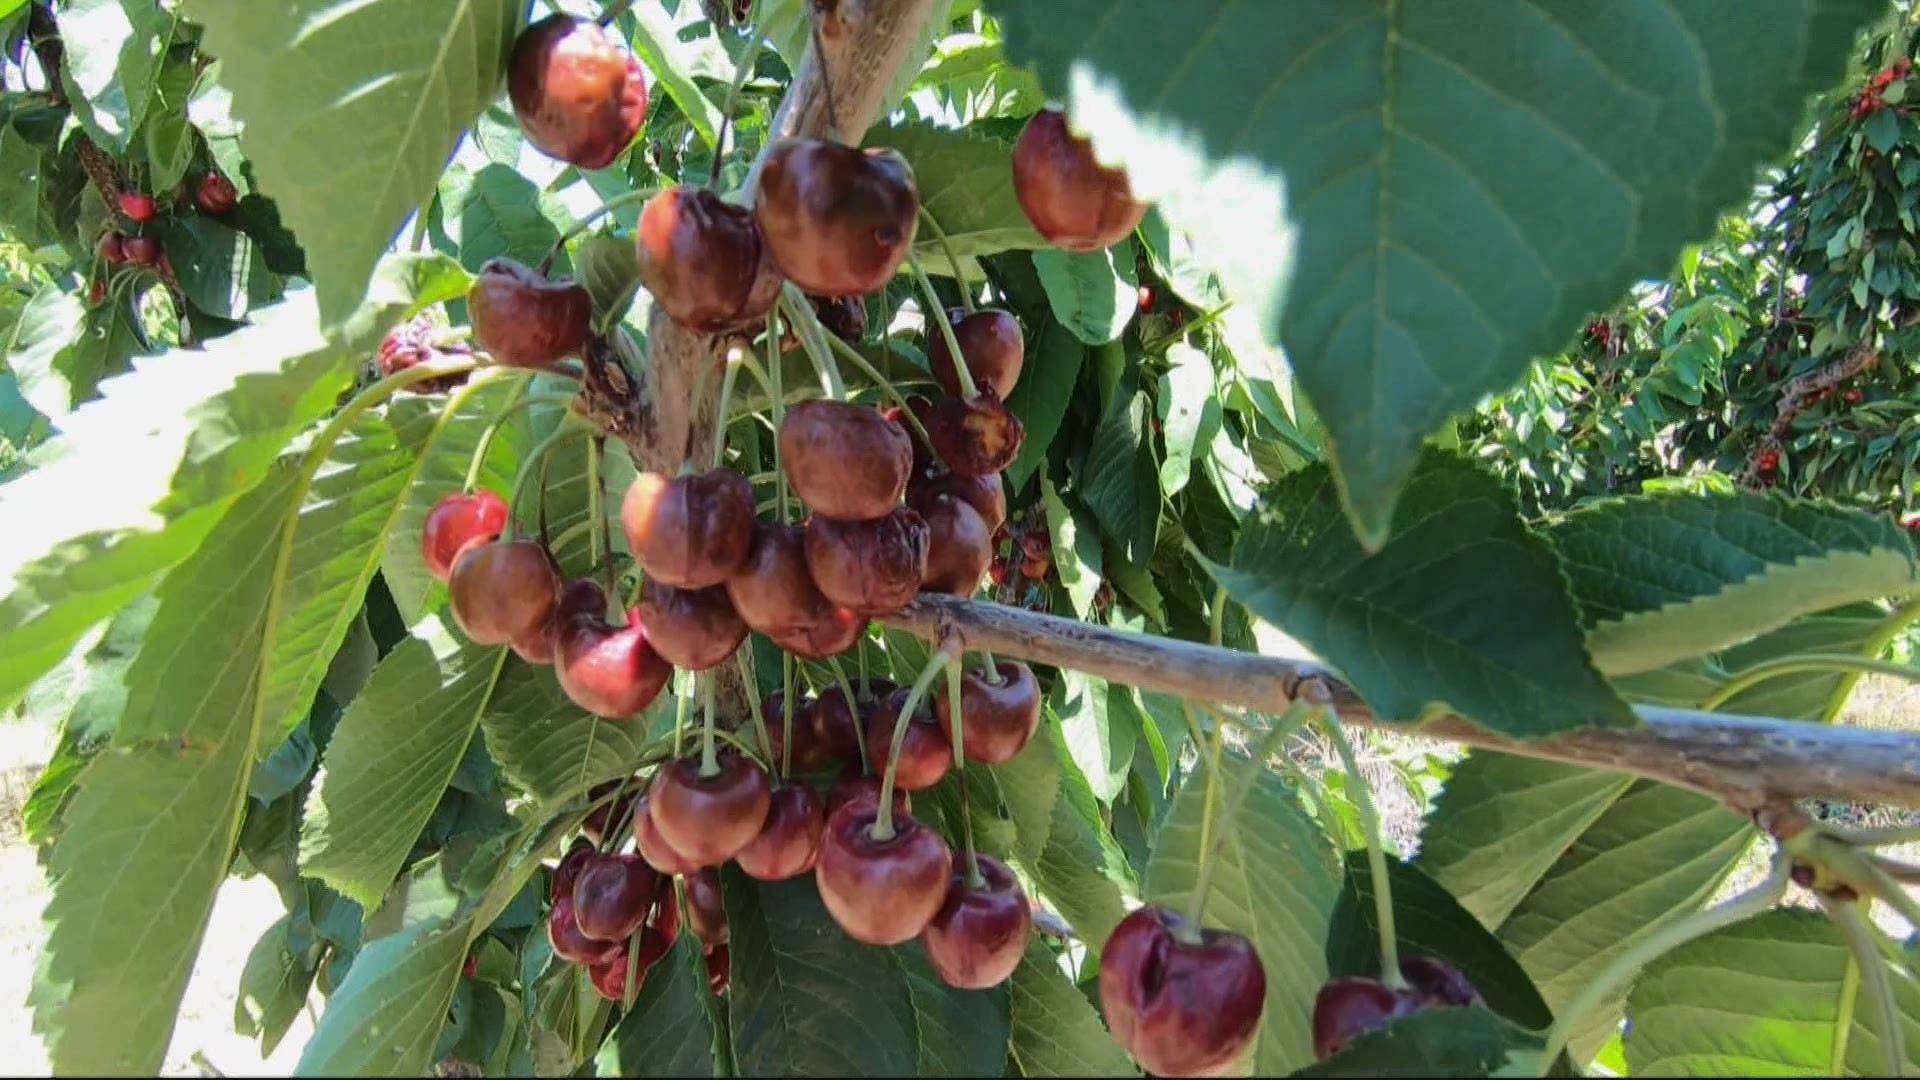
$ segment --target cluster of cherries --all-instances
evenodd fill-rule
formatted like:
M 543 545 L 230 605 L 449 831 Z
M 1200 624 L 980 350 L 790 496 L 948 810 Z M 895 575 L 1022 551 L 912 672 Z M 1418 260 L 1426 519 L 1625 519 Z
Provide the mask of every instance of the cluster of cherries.
M 1849 110 L 1851 120 L 1858 121 L 1881 109 L 1887 108 L 1889 104 L 1884 98 L 1885 92 L 1894 82 L 1905 79 L 1912 70 L 1912 61 L 1906 57 L 1898 57 L 1886 68 L 1878 72 L 1864 85 L 1857 90 L 1850 101 Z M 1901 114 L 1906 115 L 1903 108 Z
M 163 267 L 165 256 L 159 238 L 147 232 L 146 227 L 158 217 L 161 208 L 151 194 L 137 191 L 124 191 L 117 199 L 120 214 L 137 228 L 131 235 L 114 228 L 102 234 L 96 244 L 95 253 L 101 267 L 106 270 L 126 264 L 144 267 Z M 203 175 L 194 189 L 194 201 L 201 213 L 219 217 L 230 212 L 238 205 L 238 193 L 233 183 L 216 169 Z M 94 280 L 90 302 L 97 304 L 105 298 L 105 281 L 104 277 Z

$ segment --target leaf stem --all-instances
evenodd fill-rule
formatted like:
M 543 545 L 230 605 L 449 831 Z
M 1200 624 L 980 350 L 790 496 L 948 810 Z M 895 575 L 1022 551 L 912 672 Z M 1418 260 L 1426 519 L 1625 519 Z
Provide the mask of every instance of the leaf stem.
M 959 788 L 965 874 L 965 883 L 969 888 L 978 889 L 983 885 L 971 823 L 969 791 L 966 776 L 966 759 L 964 753 L 964 728 L 962 708 L 962 673 L 960 659 L 956 656 L 947 666 L 947 695 L 956 779 Z
M 783 650 L 781 654 L 782 660 L 782 712 L 783 738 L 781 760 L 778 764 L 779 774 L 782 779 L 790 776 L 793 739 L 794 689 L 794 668 L 792 656 Z
M 827 342 L 832 336 L 825 331 L 806 296 L 790 281 L 782 287 L 781 305 L 803 349 L 816 368 L 828 399 L 838 401 L 846 399 L 846 390 Z
M 706 186 L 711 189 L 715 186 L 725 147 L 726 137 L 732 126 L 732 114 L 745 81 L 751 74 L 765 41 L 765 35 L 761 32 L 759 19 L 763 6 L 761 0 L 754 0 L 748 17 L 749 37 L 747 47 L 738 64 L 723 104 L 720 125 L 716 132 L 714 147 Z
M 961 349 L 953 326 L 930 279 L 917 259 L 909 255 L 907 262 L 928 306 L 925 316 L 927 322 L 937 324 L 953 359 L 963 398 L 971 400 L 977 397 L 979 392 Z
M 1857 1006 L 1858 992 L 1861 979 L 1859 963 L 1849 951 L 1847 966 L 1844 972 L 1830 1052 L 1830 1069 L 1828 1075 L 1837 1077 L 1845 1075 L 1845 1061 L 1852 1026 Z
M 919 208 L 921 218 L 934 234 L 944 256 L 949 263 L 952 270 L 952 276 L 958 286 L 964 310 L 971 315 L 977 310 L 970 289 L 967 285 L 960 265 L 947 235 L 929 209 L 922 203 Z
M 1380 824 L 1367 781 L 1360 769 L 1350 742 L 1334 709 L 1323 709 L 1323 716 L 1327 730 L 1348 774 L 1353 796 L 1362 816 L 1380 942 L 1381 980 L 1390 990 L 1402 990 L 1406 985 L 1400 971 L 1397 952 L 1397 935 L 1389 874 L 1380 834 Z
M 882 779 L 877 819 L 869 835 L 876 841 L 886 841 L 894 836 L 892 804 L 896 775 L 908 727 L 928 688 L 932 682 L 951 661 L 953 654 L 942 648 L 936 650 L 919 675 L 905 698 L 895 723 L 891 739 L 889 759 Z
M 1216 725 L 1213 735 L 1210 758 L 1206 772 L 1207 784 L 1203 799 L 1200 839 L 1200 864 L 1197 870 L 1194 888 L 1188 899 L 1185 924 L 1179 927 L 1176 934 L 1186 944 L 1199 944 L 1206 897 L 1209 891 L 1215 848 L 1213 834 L 1224 739 L 1221 729 Z
M 871 773 L 872 767 L 869 754 L 865 743 L 864 726 L 860 721 L 859 699 L 855 697 L 852 686 L 838 657 L 834 656 L 826 659 L 836 679 L 848 707 L 854 730 L 855 741 L 859 751 L 863 775 Z
M 1715 711 L 1743 691 L 1776 677 L 1804 672 L 1827 671 L 1882 674 L 1920 683 L 1920 668 L 1865 657 L 1827 654 L 1799 654 L 1774 659 L 1748 667 L 1733 677 L 1700 706 L 1702 711 Z
M 513 398 L 492 417 L 477 441 L 463 484 L 463 491 L 470 493 L 475 489 L 487 456 L 499 432 L 512 415 L 537 404 L 558 404 L 571 405 L 575 397 L 570 394 L 530 394 L 526 392 L 531 380 L 530 373 L 514 376 L 518 381 Z
M 1875 1008 L 1877 1032 L 1888 1077 L 1907 1076 L 1903 1020 L 1888 973 L 1886 960 L 1879 950 L 1876 930 L 1868 923 L 1856 902 L 1838 901 L 1820 897 L 1821 903 L 1845 940 L 1850 954 L 1860 970 L 1861 982 Z

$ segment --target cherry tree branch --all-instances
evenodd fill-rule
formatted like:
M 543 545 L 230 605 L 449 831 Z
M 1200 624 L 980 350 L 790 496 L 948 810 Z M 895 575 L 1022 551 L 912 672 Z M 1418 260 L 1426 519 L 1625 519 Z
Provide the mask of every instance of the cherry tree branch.
M 1531 741 L 1491 733 L 1456 715 L 1441 715 L 1418 726 L 1417 733 L 1522 756 L 1632 774 L 1701 792 L 1744 814 L 1806 796 L 1920 807 L 1920 735 L 1640 705 L 1641 727 L 1585 729 Z M 1415 727 L 1381 720 L 1332 670 L 1315 663 L 1269 657 L 1125 631 L 988 603 L 927 595 L 880 622 L 933 641 L 954 633 L 967 648 L 1075 670 L 1144 689 L 1276 714 L 1295 701 L 1331 703 L 1344 722 L 1406 733 Z

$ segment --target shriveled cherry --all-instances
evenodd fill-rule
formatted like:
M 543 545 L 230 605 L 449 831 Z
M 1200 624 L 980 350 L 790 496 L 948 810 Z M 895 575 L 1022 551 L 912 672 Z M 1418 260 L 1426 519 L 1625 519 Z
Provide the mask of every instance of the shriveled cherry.
M 1209 1076 L 1222 1074 L 1253 1044 L 1267 995 L 1264 968 L 1250 941 L 1238 934 L 1218 929 L 1194 930 L 1181 915 L 1159 905 L 1148 905 L 1123 918 L 1101 950 L 1099 986 L 1102 1009 L 1115 1039 L 1151 1073 L 1173 1076 Z
M 733 857 L 759 834 L 770 809 L 770 788 L 766 774 L 750 760 L 739 755 L 721 754 L 716 772 L 703 776 L 698 758 L 681 758 L 662 767 L 651 789 L 651 815 L 662 839 L 674 850 L 699 867 L 716 866 Z
M 679 589 L 649 577 L 644 585 L 636 615 L 656 653 L 675 666 L 695 671 L 711 669 L 731 658 L 747 634 L 747 627 L 734 610 L 726 589 L 716 586 L 699 589 Z
M 908 814 L 897 813 L 892 816 L 892 836 L 875 837 L 879 801 L 855 799 L 847 802 L 829 816 L 816 869 L 816 882 L 827 911 L 851 938 L 871 945 L 895 945 L 910 939 L 924 930 L 945 899 L 952 868 L 952 853 L 940 835 Z
M 785 650 L 807 658 L 821 658 L 846 650 L 864 629 L 864 620 L 828 601 L 815 584 L 805 561 L 804 534 L 797 526 L 764 521 L 757 526 L 746 562 L 724 585 L 735 610 L 748 627 L 775 640 Z
M 641 473 L 630 485 L 623 499 L 621 519 L 632 553 L 650 579 L 685 590 L 719 585 L 743 567 L 751 549 L 755 526 L 755 506 L 751 482 L 734 469 L 717 468 L 710 471 L 670 478 L 657 472 Z
M 778 435 L 783 467 L 797 495 L 815 513 L 842 520 L 870 520 L 888 515 L 898 504 L 912 469 L 913 441 L 903 426 L 871 408 L 842 402 L 809 400 L 787 409 Z
M 816 864 L 825 821 L 823 809 L 819 799 L 809 787 L 788 783 L 773 790 L 768 815 L 759 835 L 735 856 L 736 862 L 749 876 L 762 881 L 784 880 L 812 870 Z
M 909 486 L 908 503 L 925 517 L 933 499 L 942 495 L 952 496 L 966 502 L 980 515 L 990 535 L 1004 525 L 1007 513 L 1004 486 L 1000 473 L 991 473 L 980 476 L 966 476 L 948 471 L 933 475 L 921 475 Z
M 1412 1003 L 1380 982 L 1371 978 L 1348 977 L 1331 979 L 1317 993 L 1312 1018 L 1312 1025 L 1316 1056 L 1324 1059 L 1338 1052 L 1351 1040 L 1365 1033 L 1383 1028 L 1391 1019 L 1413 1012 Z
M 217 170 L 204 174 L 196 187 L 196 202 L 202 212 L 217 216 L 231 212 L 238 204 L 238 193 L 233 183 Z
M 625 941 L 643 924 L 653 906 L 660 875 L 637 854 L 610 854 L 588 859 L 578 872 L 573 889 L 574 911 L 582 933 L 592 939 Z
M 589 169 L 602 168 L 612 163 L 633 140 L 644 122 L 649 96 L 638 60 L 618 47 L 611 35 L 591 21 L 557 13 L 526 28 L 515 42 L 509 61 L 508 92 L 518 121 L 529 142 L 549 156 Z
M 118 198 L 118 205 L 121 213 L 130 220 L 136 223 L 146 223 L 157 217 L 157 205 L 153 197 L 148 193 L 128 191 L 120 194 Z
M 719 873 L 710 867 L 683 878 L 686 893 L 688 925 L 696 937 L 706 946 L 726 945 L 730 939 Z
M 642 857 L 656 870 L 665 875 L 680 876 L 696 872 L 700 867 L 696 862 L 679 853 L 662 838 L 652 816 L 650 795 L 643 795 L 635 807 L 631 820 L 637 848 Z
M 1149 208 L 1134 198 L 1125 171 L 1099 164 L 1090 142 L 1071 133 L 1063 110 L 1048 108 L 1034 115 L 1023 130 L 1013 151 L 1013 179 L 1016 196 L 1036 230 L 1051 243 L 1068 251 L 1088 252 L 1107 248 L 1127 237 L 1138 225 Z
M 768 154 L 761 172 L 756 215 L 775 262 L 783 274 L 807 292 L 836 297 L 862 295 L 877 290 L 890 280 L 911 246 L 917 226 L 919 205 L 912 170 L 897 152 L 877 148 L 861 149 L 819 139 L 796 138 L 784 140 Z
M 427 514 L 422 530 L 421 539 L 423 560 L 434 577 L 443 582 L 449 581 L 455 555 L 469 542 L 477 538 L 492 541 L 505 529 L 508 519 L 508 506 L 503 498 L 492 490 L 480 489 L 470 493 L 456 492 L 443 497 Z
M 711 191 L 688 184 L 663 191 L 648 201 L 639 221 L 636 242 L 641 283 L 673 321 L 701 333 L 716 333 L 750 324 L 764 317 L 779 295 L 781 282 L 751 210 L 728 203 Z
M 1024 362 L 1024 339 L 1018 322 L 1009 312 L 988 308 L 969 314 L 957 308 L 946 314 L 976 386 L 981 389 L 990 388 L 1003 400 L 1011 394 L 1020 376 Z M 959 396 L 963 391 L 945 334 L 936 327 L 929 327 L 927 333 L 928 359 L 935 378 L 948 395 Z
M 924 697 L 917 705 L 904 733 L 895 778 L 895 787 L 909 791 L 925 790 L 937 784 L 953 764 L 952 748 Z M 884 773 L 892 757 L 892 742 L 900 711 L 905 706 L 910 690 L 900 689 L 889 695 L 874 712 L 865 729 L 869 758 L 876 773 Z
M 586 936 L 579 927 L 572 896 L 562 896 L 554 901 L 548 916 L 548 936 L 555 955 L 573 963 L 596 964 L 608 959 L 617 952 L 624 952 L 621 942 L 600 940 Z
M 962 675 L 960 696 L 964 751 L 968 760 L 998 765 L 1012 759 L 1028 744 L 1038 727 L 1042 700 L 1031 668 L 1012 660 L 996 659 L 995 674 L 998 681 L 990 681 L 984 672 L 967 672 Z M 943 729 L 951 740 L 953 727 L 951 700 L 943 686 L 936 700 L 936 711 Z
M 580 355 L 588 343 L 592 306 L 590 296 L 582 286 L 567 280 L 550 280 L 521 263 L 502 257 L 484 263 L 467 297 L 474 339 L 500 365 L 526 369 L 548 369 L 567 357 Z
M 816 515 L 808 521 L 805 545 L 808 567 L 817 586 L 830 601 L 857 614 L 870 616 L 888 613 L 905 606 L 917 592 L 926 573 L 929 536 L 925 521 L 914 511 L 901 507 L 884 517 L 870 521 L 844 521 Z
M 808 299 L 823 327 L 829 332 L 848 342 L 858 342 L 865 338 L 868 323 L 865 301 L 861 296 L 829 297 L 809 295 Z
M 927 568 L 921 583 L 921 591 L 947 593 L 968 598 L 976 591 L 993 555 L 990 529 L 970 504 L 954 496 L 939 493 L 916 506 L 926 523 L 929 537 Z
M 946 984 L 963 989 L 985 989 L 1005 981 L 1019 965 L 1031 935 L 1033 918 L 1029 901 L 1010 870 L 999 860 L 985 854 L 976 857 L 982 881 L 976 886 L 968 883 L 964 855 L 956 858 L 946 898 L 920 936 L 931 966 Z
M 449 581 L 452 610 L 457 621 L 470 640 L 483 645 L 503 645 L 538 632 L 556 610 L 560 588 L 559 576 L 547 551 L 535 541 L 488 541 L 476 538 L 461 548 L 455 557 Z
M 998 473 L 1014 461 L 1024 440 L 1024 425 L 991 390 L 984 390 L 972 400 L 948 396 L 936 403 L 934 415 L 927 426 L 935 451 L 951 471 L 966 476 L 983 476 Z
M 384 336 L 376 355 L 376 364 L 381 376 L 390 376 L 425 363 L 457 355 L 462 356 L 471 355 L 472 349 L 464 342 L 441 341 L 442 327 L 425 315 L 400 323 Z M 446 392 L 464 383 L 468 373 L 462 372 L 411 383 L 406 387 L 409 391 L 422 394 Z

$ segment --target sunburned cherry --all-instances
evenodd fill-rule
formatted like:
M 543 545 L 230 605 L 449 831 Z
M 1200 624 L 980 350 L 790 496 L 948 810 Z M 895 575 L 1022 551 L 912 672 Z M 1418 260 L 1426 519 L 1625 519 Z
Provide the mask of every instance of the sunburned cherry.
M 731 658 L 747 634 L 747 627 L 734 610 L 726 589 L 716 586 L 700 589 L 679 589 L 650 578 L 645 582 L 636 615 L 656 653 L 675 666 L 695 671 L 711 669 Z
M 913 441 L 903 426 L 871 408 L 842 402 L 807 400 L 787 410 L 778 435 L 783 467 L 797 495 L 815 513 L 842 520 L 869 520 L 885 516 L 898 505 L 912 470 Z
M 746 563 L 724 584 L 734 609 L 748 627 L 771 638 L 785 650 L 807 658 L 821 658 L 839 653 L 852 645 L 864 628 L 864 620 L 828 601 L 815 584 L 806 563 L 803 531 L 785 523 L 762 522 L 757 527 Z
M 851 938 L 869 944 L 887 946 L 905 942 L 923 931 L 946 898 L 953 856 L 944 839 L 909 814 L 893 814 L 891 836 L 874 836 L 879 802 L 855 799 L 845 803 L 829 817 L 816 870 L 816 884 L 831 917 Z
M 157 216 L 157 205 L 151 194 L 129 191 L 119 194 L 118 205 L 122 214 L 134 223 L 147 223 Z
M 816 515 L 808 521 L 805 545 L 808 567 L 817 586 L 830 601 L 857 614 L 870 616 L 890 613 L 906 605 L 917 592 L 926 573 L 929 537 L 925 521 L 914 511 L 901 507 L 884 517 L 870 521 L 843 521 Z
M 625 941 L 644 923 L 653 905 L 660 882 L 659 875 L 637 853 L 595 856 L 582 866 L 575 880 L 573 894 L 575 914 L 583 934 L 594 939 Z
M 150 236 L 126 236 L 123 242 L 123 251 L 127 262 L 138 266 L 154 266 L 162 260 L 161 245 L 157 238 Z
M 716 333 L 750 324 L 764 317 L 779 295 L 781 283 L 751 210 L 730 204 L 706 189 L 683 184 L 652 197 L 642 213 L 636 236 L 640 280 L 659 306 L 678 324 L 702 333 Z
M 468 637 L 480 645 L 503 645 L 538 632 L 555 611 L 561 582 L 548 553 L 539 543 L 530 541 L 492 541 L 476 538 L 458 550 L 448 582 L 454 616 Z
M 946 898 L 920 936 L 929 961 L 944 983 L 962 989 L 985 989 L 999 984 L 1009 978 L 1023 957 L 1032 929 L 1032 910 L 1027 898 L 1005 864 L 989 855 L 976 856 L 981 879 L 977 886 L 968 884 L 964 855 L 956 858 Z
M 943 495 L 955 497 L 969 504 L 981 517 L 990 534 L 1001 528 L 1006 520 L 1006 500 L 1002 478 L 997 472 L 979 476 L 965 476 L 950 471 L 937 474 L 919 475 L 910 487 L 908 493 L 908 503 L 925 517 L 932 500 Z
M 960 696 L 964 751 L 968 759 L 988 764 L 1001 764 L 1015 757 L 1030 741 L 1038 726 L 1041 708 L 1040 693 L 1033 672 L 1024 664 L 999 658 L 995 665 L 995 681 L 991 681 L 984 672 L 968 672 L 962 675 Z M 936 701 L 936 711 L 944 731 L 951 737 L 953 728 L 951 700 L 943 687 Z
M 1024 341 L 1018 321 L 1008 312 L 989 308 L 969 314 L 957 308 L 946 314 L 976 387 L 983 389 L 990 388 L 1003 400 L 1011 394 L 1020 376 L 1024 361 Z M 963 391 L 945 334 L 937 327 L 929 327 L 927 332 L 928 360 L 936 379 L 947 394 L 957 396 Z
M 1259 957 L 1246 937 L 1225 930 L 1194 930 L 1177 912 L 1150 904 L 1123 918 L 1101 950 L 1099 984 L 1101 1007 L 1115 1039 L 1151 1073 L 1169 1076 L 1213 1076 L 1227 1071 L 1252 1044 L 1260 1022 L 1266 994 L 1266 977 Z
M 1349 977 L 1330 979 L 1317 993 L 1312 1018 L 1312 1025 L 1316 1056 L 1325 1059 L 1340 1051 L 1352 1039 L 1368 1032 L 1381 1029 L 1392 1019 L 1410 1013 L 1414 1007 L 1410 1001 L 1374 979 Z
M 652 472 L 639 474 L 629 487 L 623 499 L 621 521 L 635 559 L 651 579 L 685 590 L 719 585 L 743 567 L 750 552 L 755 530 L 755 505 L 751 483 L 735 469 L 719 468 L 707 472 L 674 477 Z
M 683 878 L 686 893 L 688 925 L 696 937 L 706 946 L 726 945 L 730 939 L 719 873 L 710 867 Z
M 556 678 L 563 692 L 578 706 L 599 716 L 623 720 L 640 714 L 656 698 L 671 677 L 673 668 L 650 645 L 635 612 L 629 612 L 626 626 L 613 626 L 598 613 L 605 608 L 584 599 L 564 604 L 555 656 Z M 577 582 L 568 589 L 570 600 L 599 590 L 589 582 Z
M 632 825 L 638 851 L 647 863 L 662 874 L 678 876 L 694 873 L 700 868 L 698 864 L 672 848 L 661 836 L 651 814 L 650 795 L 642 795 L 633 812 Z
M 828 818 L 842 806 L 850 802 L 861 801 L 877 806 L 883 781 L 879 776 L 858 774 L 857 770 L 844 772 L 831 787 L 827 801 L 826 810 Z M 892 796 L 892 803 L 896 816 L 910 812 L 910 800 L 907 792 L 896 784 Z
M 204 213 L 217 216 L 231 212 L 237 205 L 238 194 L 234 184 L 218 171 L 210 171 L 203 176 L 196 187 L 196 203 Z
M 735 856 L 736 862 L 749 876 L 762 881 L 786 880 L 812 870 L 816 864 L 825 820 L 820 800 L 811 789 L 801 785 L 788 783 L 772 791 L 769 813 L 759 835 Z
M 808 298 L 824 329 L 843 340 L 856 343 L 864 339 L 868 324 L 865 302 L 861 296 L 826 297 L 810 294 Z
M 927 426 L 936 454 L 954 473 L 975 477 L 998 473 L 1014 461 L 1024 440 L 1024 425 L 991 390 L 983 390 L 976 398 L 947 397 L 936 403 L 934 415 Z
M 529 142 L 547 155 L 587 169 L 599 169 L 612 163 L 633 140 L 644 122 L 649 96 L 638 60 L 621 50 L 607 32 L 591 21 L 557 14 L 530 25 L 515 42 L 509 62 L 508 92 L 517 118 Z
M 1013 151 L 1013 179 L 1016 196 L 1036 230 L 1052 244 L 1070 251 L 1089 252 L 1112 246 L 1132 233 L 1146 213 L 1147 205 L 1134 199 L 1127 175 L 1121 170 L 1100 165 L 1089 141 L 1074 135 L 1069 129 L 1064 111 L 1050 108 L 1037 113 L 1024 128 Z
M 675 851 L 700 867 L 716 866 L 733 857 L 759 834 L 770 809 L 770 787 L 765 773 L 749 759 L 732 753 L 720 755 L 713 775 L 702 775 L 699 758 L 681 758 L 662 767 L 651 789 L 651 814 L 662 839 Z
M 903 735 L 898 765 L 895 770 L 895 787 L 909 791 L 921 791 L 936 785 L 953 764 L 952 748 L 924 698 L 917 705 Z M 875 774 L 883 774 L 892 758 L 892 743 L 900 711 L 905 706 L 910 690 L 900 689 L 891 694 L 874 712 L 865 729 L 869 756 Z
M 890 280 L 911 246 L 917 228 L 919 203 L 912 173 L 904 158 L 892 150 L 855 148 L 820 139 L 785 139 L 768 154 L 761 172 L 756 215 L 776 265 L 785 276 L 807 292 L 836 297 L 862 295 L 877 290 Z
M 508 522 L 508 506 L 501 496 L 486 488 L 469 493 L 457 492 L 449 494 L 437 502 L 427 515 L 421 533 L 422 554 L 429 571 L 443 583 L 450 579 L 454 557 L 468 542 L 478 538 L 490 541 L 498 537 Z
M 500 365 L 526 369 L 548 369 L 567 357 L 580 355 L 588 343 L 592 305 L 588 291 L 574 282 L 549 280 L 534 270 L 511 259 L 495 258 L 483 265 L 467 297 L 474 340 Z
M 939 494 L 916 505 L 927 525 L 929 540 L 927 567 L 921 583 L 922 591 L 954 594 L 964 598 L 974 595 L 992 559 L 991 530 L 970 504 L 954 496 Z
M 622 951 L 622 942 L 600 940 L 588 937 L 579 928 L 572 896 L 562 896 L 555 900 L 549 912 L 548 923 L 549 940 L 555 954 L 572 963 L 595 964 L 603 961 Z

